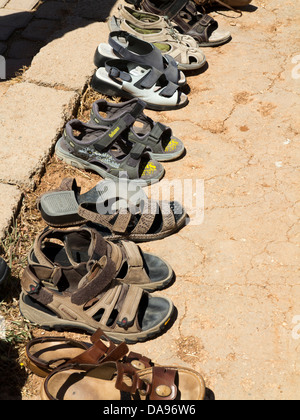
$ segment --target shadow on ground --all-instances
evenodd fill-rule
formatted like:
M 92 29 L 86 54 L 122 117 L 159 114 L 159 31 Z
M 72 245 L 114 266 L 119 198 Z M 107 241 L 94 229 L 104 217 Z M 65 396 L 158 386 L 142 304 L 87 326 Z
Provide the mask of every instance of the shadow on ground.
M 45 0 L 37 7 L 32 11 L 17 12 L 7 9 L 0 9 L 0 11 L 9 11 L 9 14 L 5 16 L 0 16 L 0 59 L 0 82 L 15 77 L 16 72 L 31 65 L 32 60 L 37 53 L 51 40 L 62 37 L 65 33 L 78 28 L 86 26 L 97 21 L 105 21 L 108 17 L 117 0 Z M 225 15 L 229 11 L 224 8 L 215 6 L 214 8 L 209 7 L 204 10 L 208 13 L 215 11 Z M 254 12 L 258 8 L 252 4 L 243 9 L 244 12 Z M 235 17 L 230 11 L 230 19 L 240 17 L 238 12 Z M 203 8 L 199 6 L 199 11 L 204 12 Z
M 93 0 L 44 0 L 42 4 L 33 11 L 16 12 L 12 10 L 5 10 L 10 12 L 5 16 L 0 16 L 0 53 L 5 59 L 5 71 L 3 68 L 4 59 L 0 65 L 0 82 L 11 78 L 15 76 L 16 71 L 30 65 L 35 55 L 50 41 L 57 38 L 63 37 L 65 33 L 81 27 L 85 27 L 97 21 L 104 21 L 109 17 L 111 10 L 118 0 L 101 0 L 97 1 Z M 1 12 L 6 9 L 0 9 Z
M 6 341 L 0 340 L 0 400 L 22 400 L 21 390 L 26 382 L 28 376 L 24 367 L 20 365 L 18 361 L 19 355 L 17 349 L 12 345 Z

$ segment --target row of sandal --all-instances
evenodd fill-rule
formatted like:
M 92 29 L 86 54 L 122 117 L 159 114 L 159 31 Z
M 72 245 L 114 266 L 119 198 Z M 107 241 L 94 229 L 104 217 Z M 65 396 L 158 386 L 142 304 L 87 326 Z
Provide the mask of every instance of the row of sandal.
M 204 400 L 206 391 L 204 379 L 199 373 L 186 367 L 157 365 L 147 357 L 129 351 L 128 345 L 154 338 L 171 327 L 176 316 L 175 304 L 167 297 L 156 296 L 154 292 L 170 286 L 175 280 L 175 274 L 168 262 L 154 254 L 143 252 L 137 243 L 161 239 L 178 232 L 187 223 L 187 214 L 180 203 L 149 199 L 142 188 L 160 180 L 165 175 L 161 162 L 174 160 L 183 156 L 186 148 L 169 127 L 154 121 L 144 113 L 145 109 L 164 110 L 179 108 L 187 104 L 187 97 L 180 89 L 187 83 L 183 71 L 198 69 L 205 65 L 206 59 L 199 47 L 220 45 L 230 40 L 230 34 L 219 31 L 217 23 L 211 18 L 198 12 L 194 3 L 189 0 L 164 1 L 148 0 L 131 0 L 135 7 L 119 6 L 119 17 L 113 16 L 110 22 L 111 33 L 107 44 L 99 44 L 94 59 L 97 69 L 91 83 L 94 89 L 109 96 L 117 96 L 126 100 L 119 103 L 99 99 L 92 106 L 88 124 L 76 119 L 67 123 L 55 150 L 58 158 L 77 168 L 96 172 L 104 179 L 88 192 L 83 193 L 74 178 L 65 178 L 57 189 L 44 193 L 37 202 L 42 217 L 48 227 L 36 237 L 28 256 L 28 264 L 21 279 L 20 312 L 29 321 L 47 330 L 65 331 L 76 330 L 91 335 L 91 344 L 64 337 L 36 337 L 26 345 L 27 366 L 36 374 L 44 378 L 41 393 L 42 400 Z
M 206 391 L 204 379 L 199 373 L 187 367 L 173 366 L 158 366 L 145 357 L 129 351 L 127 345 L 145 341 L 156 337 L 172 326 L 176 315 L 176 309 L 171 299 L 152 293 L 170 286 L 175 280 L 175 274 L 168 262 L 153 254 L 144 252 L 135 242 L 157 239 L 173 233 L 179 227 L 175 221 L 175 203 L 157 202 L 143 197 L 137 202 L 135 194 L 134 203 L 140 206 L 145 198 L 149 212 L 139 214 L 133 211 L 133 202 L 127 201 L 124 192 L 128 190 L 128 185 L 114 193 L 112 187 L 113 181 L 103 181 L 91 191 L 84 195 L 89 201 L 84 200 L 80 203 L 94 204 L 97 196 L 110 203 L 114 218 L 109 229 L 108 221 L 98 220 L 100 224 L 93 223 L 93 228 L 84 223 L 88 220 L 82 218 L 74 223 L 83 225 L 67 229 L 57 228 L 47 228 L 37 236 L 28 256 L 28 263 L 21 280 L 22 291 L 19 299 L 20 313 L 30 322 L 46 330 L 69 331 L 77 330 L 92 335 L 90 344 L 56 336 L 35 338 L 27 344 L 26 353 L 29 368 L 36 374 L 45 378 L 41 390 L 41 399 L 50 400 L 204 400 Z M 52 203 L 57 209 L 66 198 L 75 201 L 78 209 L 80 197 L 75 179 L 65 179 L 59 189 L 45 194 L 37 201 L 40 209 Z M 66 222 L 69 214 L 65 213 L 65 219 L 54 220 L 58 225 L 71 226 L 73 221 Z M 181 224 L 187 215 L 181 208 Z M 136 241 L 127 240 L 128 236 Z M 162 210 L 168 208 L 167 214 Z M 69 198 L 63 197 L 66 192 Z M 129 218 L 132 223 L 127 225 Z

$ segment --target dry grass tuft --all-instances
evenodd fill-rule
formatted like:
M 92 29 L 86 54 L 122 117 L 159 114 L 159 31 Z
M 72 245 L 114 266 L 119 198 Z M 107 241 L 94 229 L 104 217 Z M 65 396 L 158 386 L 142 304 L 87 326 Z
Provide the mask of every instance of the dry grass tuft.
M 38 378 L 34 375 L 26 367 L 25 347 L 28 341 L 34 337 L 44 335 L 44 330 L 24 319 L 19 311 L 19 297 L 21 290 L 20 281 L 23 271 L 27 264 L 27 257 L 36 236 L 47 227 L 37 207 L 37 200 L 44 193 L 57 188 L 65 177 L 75 178 L 82 192 L 88 191 L 100 180 L 98 175 L 80 170 L 66 165 L 55 156 L 51 156 L 41 179 L 39 180 L 35 191 L 25 191 L 21 209 L 18 216 L 13 225 L 0 243 L 2 250 L 2 256 L 7 262 L 10 268 L 10 273 L 3 294 L 6 298 L 0 302 L 0 321 L 4 319 L 0 326 L 5 327 L 5 339 L 0 339 L 0 399 L 38 399 L 40 383 Z M 106 98 L 88 87 L 82 97 L 75 117 L 85 122 L 90 119 L 90 112 L 93 102 L 101 98 Z M 82 339 L 82 335 L 78 336 L 73 333 L 66 333 L 69 337 Z M 19 74 L 12 82 L 16 83 L 21 80 L 23 74 Z M 5 387 L 8 378 L 7 367 L 10 369 L 9 376 L 10 387 Z M 52 332 L 47 335 L 55 335 L 58 333 Z

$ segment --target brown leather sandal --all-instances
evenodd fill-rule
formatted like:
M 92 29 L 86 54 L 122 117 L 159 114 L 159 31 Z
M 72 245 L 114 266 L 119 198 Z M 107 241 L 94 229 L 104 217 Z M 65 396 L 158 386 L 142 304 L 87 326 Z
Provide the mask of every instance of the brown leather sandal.
M 143 369 L 154 366 L 150 359 L 137 353 L 129 352 L 128 346 L 123 342 L 118 345 L 114 344 L 100 328 L 91 337 L 91 344 L 81 341 L 79 341 L 64 337 L 41 337 L 35 338 L 28 342 L 25 349 L 27 361 L 27 365 L 30 370 L 38 376 L 45 377 L 50 373 L 56 369 L 64 367 L 68 365 L 81 364 L 88 364 L 99 365 L 102 363 L 110 361 L 122 361 L 122 363 L 128 363 L 137 370 Z
M 42 400 L 49 400 L 160 400 L 164 401 L 181 400 L 203 400 L 205 396 L 205 383 L 203 377 L 197 372 L 191 369 L 183 367 L 166 367 L 156 366 L 138 371 L 128 364 L 117 362 L 106 362 L 98 366 L 92 365 L 75 365 L 53 371 L 45 380 L 42 389 Z

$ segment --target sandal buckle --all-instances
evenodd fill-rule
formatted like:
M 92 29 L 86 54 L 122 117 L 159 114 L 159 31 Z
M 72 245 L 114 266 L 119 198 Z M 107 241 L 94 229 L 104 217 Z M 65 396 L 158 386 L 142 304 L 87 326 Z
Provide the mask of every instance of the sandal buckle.
M 110 68 L 109 72 L 109 76 L 115 78 L 119 78 L 120 76 L 120 70 L 116 69 L 118 68 L 113 67 L 111 68 Z
M 132 326 L 134 322 L 135 321 L 128 321 L 128 320 L 125 316 L 121 321 L 117 321 L 117 325 L 122 328 L 126 329 Z
M 33 295 L 38 293 L 41 288 L 41 284 L 40 283 L 36 283 L 34 284 L 30 284 L 29 287 L 29 291 L 26 293 L 29 295 Z

